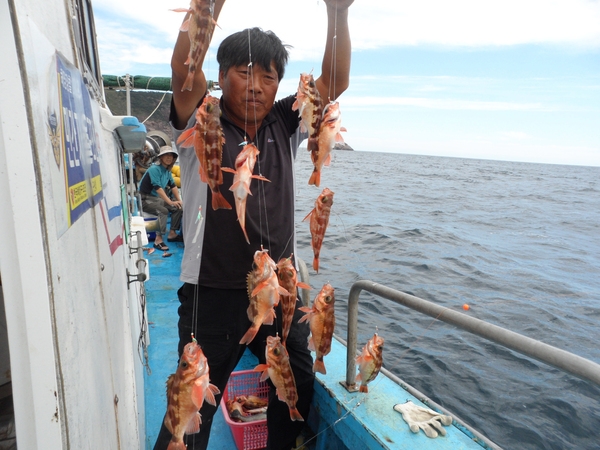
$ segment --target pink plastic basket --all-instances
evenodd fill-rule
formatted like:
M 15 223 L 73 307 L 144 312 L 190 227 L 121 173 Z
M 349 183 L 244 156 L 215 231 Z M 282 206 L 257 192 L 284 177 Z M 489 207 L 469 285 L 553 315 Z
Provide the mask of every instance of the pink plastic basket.
M 267 441 L 267 428 L 266 419 L 245 423 L 232 421 L 226 407 L 226 403 L 228 399 L 241 395 L 253 395 L 263 399 L 268 399 L 269 385 L 265 382 L 260 381 L 261 373 L 250 370 L 232 372 L 224 392 L 220 404 L 221 410 L 224 417 L 231 430 L 236 446 L 238 450 L 256 450 L 265 448 Z

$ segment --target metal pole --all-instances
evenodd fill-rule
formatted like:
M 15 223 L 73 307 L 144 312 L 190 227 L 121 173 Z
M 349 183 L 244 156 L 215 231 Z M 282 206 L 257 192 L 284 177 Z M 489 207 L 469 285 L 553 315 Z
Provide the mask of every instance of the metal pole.
M 440 320 L 457 326 L 462 329 L 550 365 L 600 386 L 600 365 L 587 359 L 536 340 L 489 323 L 449 309 L 425 300 L 390 288 L 368 280 L 361 280 L 354 283 L 349 293 L 348 310 L 348 335 L 346 383 L 349 387 L 355 385 L 355 363 L 357 332 L 358 300 L 361 291 L 365 290 L 372 293 Z

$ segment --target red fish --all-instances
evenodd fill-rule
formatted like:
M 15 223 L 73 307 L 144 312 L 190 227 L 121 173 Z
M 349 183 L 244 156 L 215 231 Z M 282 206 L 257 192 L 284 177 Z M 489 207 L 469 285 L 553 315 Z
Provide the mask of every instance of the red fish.
M 313 249 L 314 256 L 313 263 L 313 268 L 318 274 L 319 266 L 319 259 L 320 251 L 328 224 L 334 193 L 326 187 L 315 201 L 315 208 L 302 220 L 305 221 L 310 217 L 310 230 L 312 238 L 311 244 Z
M 292 261 L 291 255 L 289 258 L 282 258 L 277 264 L 277 274 L 280 286 L 290 293 L 287 295 L 281 295 L 280 300 L 282 312 L 282 342 L 284 347 L 288 336 L 292 322 L 297 298 L 297 288 L 308 289 L 312 288 L 308 284 L 297 281 L 297 273 Z
M 335 325 L 334 302 L 335 304 L 334 289 L 330 284 L 325 284 L 315 299 L 312 308 L 302 307 L 299 309 L 307 314 L 300 319 L 299 323 L 309 320 L 311 332 L 308 349 L 316 352 L 316 358 L 313 367 L 313 372 L 319 372 L 326 375 L 326 370 L 323 359 L 331 351 L 331 344 Z
M 323 117 L 320 123 L 316 137 L 309 137 L 307 145 L 308 150 L 311 151 L 311 158 L 313 162 L 314 169 L 309 180 L 308 184 L 319 186 L 320 182 L 321 172 L 323 165 L 328 166 L 331 160 L 331 152 L 336 142 L 344 142 L 339 131 L 347 131 L 341 125 L 341 114 L 338 102 L 331 102 L 323 109 Z
M 301 73 L 296 99 L 292 107 L 294 111 L 298 110 L 301 120 L 301 131 L 308 132 L 309 137 L 313 137 L 319 129 L 323 111 L 322 101 L 319 92 L 316 87 L 315 81 L 312 74 Z
M 276 388 L 276 392 L 279 400 L 287 403 L 290 413 L 290 417 L 292 421 L 304 421 L 296 406 L 298 397 L 296 388 L 295 379 L 289 361 L 289 356 L 286 349 L 281 342 L 279 337 L 267 336 L 267 345 L 265 350 L 266 364 L 259 364 L 253 371 L 262 372 L 261 381 L 265 381 L 269 377 Z
M 204 401 L 216 407 L 216 400 L 214 396 L 220 392 L 217 387 L 209 383 L 209 369 L 206 358 L 197 342 L 194 340 L 185 346 L 176 372 L 168 377 L 167 384 L 167 413 L 164 420 L 165 425 L 172 435 L 168 450 L 186 450 L 183 440 L 184 434 L 194 434 L 200 430 L 201 418 L 199 411 Z
M 194 147 L 200 164 L 199 171 L 201 180 L 209 185 L 212 193 L 212 206 L 214 210 L 221 209 L 232 209 L 230 205 L 220 192 L 219 187 L 223 182 L 223 176 L 221 171 L 222 149 L 225 140 L 220 121 L 221 112 L 218 98 L 213 97 L 207 94 L 196 112 L 196 125 L 182 133 L 176 142 L 183 147 Z
M 375 333 L 373 337 L 367 343 L 363 348 L 361 354 L 356 359 L 356 361 L 359 365 L 359 373 L 357 374 L 356 381 L 360 381 L 361 383 L 359 390 L 366 393 L 368 392 L 367 384 L 376 378 L 382 366 L 382 354 L 384 343 L 384 339 L 380 337 Z
M 255 251 L 254 260 L 254 270 L 249 273 L 247 277 L 247 283 L 250 300 L 250 304 L 247 311 L 248 318 L 252 323 L 250 327 L 240 341 L 239 344 L 248 344 L 253 340 L 262 324 L 272 325 L 276 315 L 274 307 L 278 305 L 280 295 L 288 295 L 287 291 L 279 286 L 278 279 L 275 271 L 276 265 L 265 250 Z
M 258 175 L 252 175 L 259 151 L 254 144 L 251 143 L 246 145 L 236 158 L 235 164 L 236 170 L 229 168 L 222 168 L 223 171 L 234 173 L 233 183 L 230 189 L 234 194 L 237 217 L 245 237 L 248 244 L 250 243 L 245 227 L 245 217 L 247 196 L 252 194 L 250 190 L 250 185 L 252 178 L 269 182 L 268 178 Z
M 189 9 L 182 8 L 174 9 L 172 11 L 183 12 L 191 12 L 189 18 L 184 22 L 180 28 L 180 32 L 188 32 L 190 41 L 190 51 L 187 59 L 185 63 L 188 67 L 188 74 L 181 90 L 192 90 L 195 72 L 197 68 L 201 67 L 210 43 L 216 23 L 214 20 L 214 8 L 215 0 L 192 0 Z

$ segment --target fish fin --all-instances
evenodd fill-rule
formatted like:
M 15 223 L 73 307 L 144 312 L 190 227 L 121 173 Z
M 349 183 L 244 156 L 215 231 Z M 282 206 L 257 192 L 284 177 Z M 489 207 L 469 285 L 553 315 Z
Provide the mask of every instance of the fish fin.
M 178 442 L 170 441 L 168 446 L 167 450 L 187 450 L 187 448 L 184 442 L 182 441 Z
M 328 154 L 327 157 L 324 162 L 324 166 L 329 166 L 331 163 L 331 154 Z
M 297 321 L 299 322 L 297 323 L 309 322 L 313 316 L 312 309 L 306 307 L 302 307 L 298 309 L 300 310 L 307 313 Z
M 258 364 L 253 370 L 257 372 L 262 372 L 260 379 L 261 382 L 264 382 L 268 377 L 269 379 L 269 371 L 268 373 L 269 365 L 267 364 Z
M 264 281 L 263 281 L 257 285 L 251 293 L 251 297 L 253 297 L 257 295 L 264 287 L 268 286 L 268 280 Z
M 314 339 L 312 335 L 312 333 L 308 341 L 308 349 L 311 351 L 316 351 L 316 348 Z
M 221 170 L 226 172 L 233 173 L 235 174 L 236 172 L 237 171 L 231 168 L 226 167 L 222 167 Z
M 318 274 L 319 266 L 319 260 L 316 256 L 313 260 L 313 268 Z
M 270 180 L 263 176 L 259 175 L 252 175 L 252 177 L 250 178 L 252 178 L 268 182 L 270 182 Z
M 247 233 L 245 229 L 245 227 L 241 227 L 247 243 L 250 244 L 250 241 Z
M 214 384 L 209 384 L 208 389 L 205 394 L 205 401 L 210 404 L 214 406 L 218 405 L 217 404 L 216 402 L 215 395 L 220 393 L 220 391 L 217 386 L 213 385 Z
M 343 143 L 345 142 L 341 134 L 338 132 L 335 137 L 335 142 L 338 143 Z M 346 129 L 342 130 L 345 131 L 345 130 Z
M 221 191 L 217 190 L 212 192 L 212 206 L 213 210 L 222 209 L 232 209 L 231 205 L 230 205 L 220 192 Z
M 294 111 L 298 110 L 299 106 L 299 102 L 297 98 L 296 99 L 292 106 L 292 110 Z
M 364 385 L 361 384 L 360 388 L 359 389 L 360 392 L 368 393 L 368 386 Z
M 249 344 L 253 340 L 256 335 L 258 331 L 258 327 L 251 326 L 247 331 L 240 341 L 239 344 Z
M 179 28 L 179 32 L 180 31 L 184 33 L 188 32 L 190 28 L 190 19 L 187 19 L 187 20 L 183 22 Z M 178 9 L 173 11 L 182 12 L 186 12 L 190 10 L 188 9 L 180 8 L 176 8 Z
M 188 72 L 188 73 L 184 83 L 182 87 L 181 92 L 186 91 L 184 90 L 192 91 L 194 79 L 194 72 Z
M 176 143 L 185 148 L 194 146 L 195 128 L 192 127 L 181 134 L 177 140 Z
M 199 412 L 197 412 L 191 419 L 188 424 L 186 430 L 186 434 L 194 434 L 199 432 L 201 423 L 202 423 L 201 416 Z
M 290 407 L 290 417 L 292 421 L 304 421 L 303 417 L 301 415 L 297 409 L 296 407 Z
M 362 376 L 360 372 L 356 375 L 355 379 L 355 383 L 356 382 L 362 381 Z
M 266 325 L 272 325 L 276 316 L 275 310 L 272 307 L 265 315 L 263 320 L 263 324 Z
M 234 191 L 237 189 L 241 182 L 238 180 L 234 182 L 229 189 L 229 190 L 233 192 Z M 229 170 L 222 169 L 222 170 L 227 171 Z
M 297 288 L 306 289 L 312 289 L 310 285 L 307 284 L 302 282 L 297 282 L 296 286 Z
M 314 207 L 313 210 L 310 211 L 305 217 L 302 221 L 306 221 L 315 211 Z
M 291 295 L 286 289 L 281 286 L 278 286 L 278 292 L 280 295 L 284 295 L 289 296 Z
M 324 363 L 325 362 L 321 359 L 315 359 L 315 361 L 313 367 L 313 371 L 314 373 L 318 372 L 324 374 L 326 374 L 326 369 Z
M 305 125 L 304 121 L 301 121 L 300 124 L 300 131 L 304 133 L 306 133 L 308 130 L 307 126 Z
M 320 171 L 319 171 L 315 169 L 312 173 L 310 178 L 308 182 L 309 185 L 314 185 L 318 187 L 319 187 L 320 183 Z

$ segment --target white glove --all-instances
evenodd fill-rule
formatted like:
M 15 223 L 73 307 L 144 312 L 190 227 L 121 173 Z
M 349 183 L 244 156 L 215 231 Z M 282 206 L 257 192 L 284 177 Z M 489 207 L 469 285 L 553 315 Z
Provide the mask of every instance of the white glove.
M 413 433 L 418 433 L 419 429 L 423 430 L 427 437 L 434 438 L 438 436 L 438 432 L 444 436 L 446 435 L 446 431 L 442 426 L 442 424 L 447 426 L 452 423 L 452 417 L 447 415 L 443 415 L 430 409 L 419 406 L 409 400 L 404 404 L 398 404 L 393 407 L 395 411 L 401 413 L 403 418 L 408 425 Z

